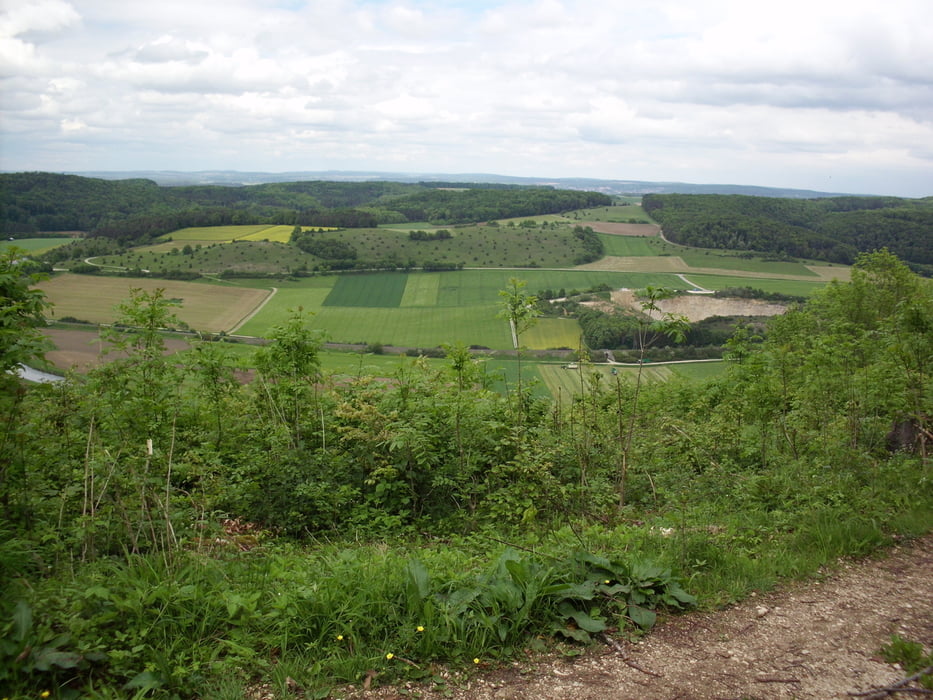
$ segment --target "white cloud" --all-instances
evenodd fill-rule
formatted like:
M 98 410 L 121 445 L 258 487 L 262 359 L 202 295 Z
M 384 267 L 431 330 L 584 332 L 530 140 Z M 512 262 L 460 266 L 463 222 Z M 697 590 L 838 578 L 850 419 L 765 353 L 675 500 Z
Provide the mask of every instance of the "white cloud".
M 78 14 L 69 3 L 58 0 L 7 0 L 4 5 L 4 11 L 0 19 L 0 36 L 7 37 L 13 37 L 28 34 L 59 31 L 77 22 L 79 18 Z
M 0 20 L 0 110 L 0 168 L 82 170 L 90 159 L 111 168 L 374 169 L 689 180 L 814 187 L 823 182 L 886 193 L 894 182 L 907 194 L 933 194 L 933 7 L 924 0 L 890 0 L 881 6 L 864 0 L 792 0 L 763 6 L 730 0 L 605 3 L 601 0 L 514 0 L 430 3 L 413 0 L 324 0 L 276 3 L 267 0 L 129 1 L 13 0 Z

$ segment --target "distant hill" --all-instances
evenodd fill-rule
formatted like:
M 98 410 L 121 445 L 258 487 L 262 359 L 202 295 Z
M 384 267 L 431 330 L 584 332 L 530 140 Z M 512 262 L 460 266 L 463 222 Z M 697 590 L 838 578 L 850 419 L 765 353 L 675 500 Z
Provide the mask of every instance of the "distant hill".
M 701 184 L 584 178 L 551 178 L 506 176 L 491 174 L 460 174 L 371 172 L 367 171 L 297 171 L 277 173 L 228 171 L 87 171 L 70 173 L 83 176 L 111 180 L 139 178 L 151 180 L 165 186 L 208 185 L 234 186 L 314 180 L 346 182 L 383 181 L 409 183 L 448 181 L 470 183 L 493 183 L 526 186 L 550 186 L 560 189 L 595 191 L 610 195 L 633 195 L 678 193 L 687 194 L 739 194 L 757 196 L 795 198 L 818 198 L 836 196 L 846 193 L 833 193 L 810 190 L 729 184 Z
M 384 223 L 425 222 L 447 225 L 557 213 L 613 203 L 608 194 L 589 191 L 489 183 L 408 183 L 380 180 L 345 181 L 313 180 L 274 182 L 244 186 L 206 184 L 163 186 L 148 178 L 137 177 L 114 180 L 42 172 L 0 174 L 0 225 L 5 235 L 21 236 L 39 232 L 76 230 L 133 243 L 186 227 L 246 224 L 266 224 L 358 228 L 374 227 Z
M 885 247 L 905 261 L 916 271 L 929 276 L 933 271 L 933 198 L 911 199 L 887 197 L 844 196 L 815 199 L 769 198 L 731 195 L 650 194 L 643 198 L 643 209 L 662 226 L 666 238 L 673 242 L 696 247 L 734 250 L 780 257 L 819 259 L 835 263 L 852 264 L 860 252 L 872 251 Z

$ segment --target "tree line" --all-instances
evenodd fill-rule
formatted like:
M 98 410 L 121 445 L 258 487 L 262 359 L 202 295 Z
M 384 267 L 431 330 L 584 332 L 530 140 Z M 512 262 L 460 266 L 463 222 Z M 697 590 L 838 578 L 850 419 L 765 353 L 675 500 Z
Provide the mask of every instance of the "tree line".
M 666 237 L 673 242 L 691 246 L 754 252 L 789 258 L 806 258 L 851 265 L 859 253 L 886 247 L 918 271 L 928 275 L 933 272 L 933 198 L 905 199 L 890 197 L 834 197 L 808 200 L 737 195 L 714 195 L 653 194 L 644 196 L 643 207 L 663 228 Z
M 241 186 L 189 186 L 161 187 L 152 181 L 140 179 L 115 181 L 48 173 L 0 174 L 0 226 L 5 235 L 22 236 L 37 232 L 76 230 L 129 242 L 143 241 L 184 227 L 248 224 L 276 224 L 349 228 L 374 227 L 381 223 L 427 221 L 449 224 L 550 213 L 611 203 L 606 195 L 541 187 L 483 187 L 451 190 L 420 184 L 380 182 L 351 183 L 320 181 Z

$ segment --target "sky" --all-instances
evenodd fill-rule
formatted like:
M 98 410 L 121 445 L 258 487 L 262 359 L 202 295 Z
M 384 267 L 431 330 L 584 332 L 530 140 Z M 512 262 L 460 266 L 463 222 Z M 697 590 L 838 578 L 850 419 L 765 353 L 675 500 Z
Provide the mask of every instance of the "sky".
M 915 197 L 933 195 L 933 4 L 927 0 L 791 0 L 763 3 L 738 0 L 137 0 L 0 0 L 0 171 L 240 170 L 277 172 L 325 170 L 567 177 L 770 186 Z

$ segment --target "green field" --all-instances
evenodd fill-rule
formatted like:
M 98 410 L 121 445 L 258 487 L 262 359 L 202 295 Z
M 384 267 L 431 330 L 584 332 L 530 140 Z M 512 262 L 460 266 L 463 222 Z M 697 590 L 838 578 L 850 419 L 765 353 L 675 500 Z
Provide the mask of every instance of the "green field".
M 771 275 L 778 274 L 818 278 L 818 276 L 799 262 L 766 261 L 759 258 L 743 258 L 722 254 L 718 252 L 693 250 L 678 247 L 676 254 L 689 266 L 695 268 L 711 268 L 762 273 Z
M 657 256 L 662 254 L 664 243 L 659 238 L 649 237 L 605 234 L 598 234 L 600 239 L 603 243 L 606 255 L 623 257 L 632 256 Z
M 521 339 L 522 345 L 531 349 L 545 349 L 568 348 L 574 350 L 579 349 L 581 341 L 581 329 L 576 319 L 568 318 L 538 318 L 536 325 L 524 333 Z
M 315 312 L 314 325 L 325 331 L 329 339 L 336 342 L 382 343 L 406 347 L 435 347 L 442 344 L 459 342 L 497 349 L 509 349 L 513 346 L 507 324 L 498 317 L 500 302 L 499 291 L 506 287 L 511 276 L 526 280 L 528 293 L 535 294 L 545 289 L 583 290 L 604 282 L 614 287 L 668 286 L 683 289 L 687 285 L 675 275 L 563 270 L 466 270 L 454 272 L 420 273 L 379 273 L 313 277 L 294 282 L 275 283 L 278 290 L 261 311 L 236 331 L 245 335 L 263 336 L 288 317 L 289 309 L 303 308 Z M 532 349 L 575 348 L 579 345 L 579 328 L 574 320 L 542 319 L 522 339 L 523 345 Z
M 817 290 L 825 286 L 824 282 L 742 277 L 733 277 L 725 275 L 712 275 L 693 273 L 686 273 L 687 278 L 692 282 L 705 289 L 718 290 L 736 287 L 750 287 L 769 292 L 773 292 L 795 296 L 810 296 Z
M 573 219 L 600 221 L 614 223 L 656 223 L 647 215 L 639 204 L 632 204 L 628 205 L 618 205 L 579 210 L 570 214 Z
M 274 226 L 250 233 L 244 236 L 240 236 L 237 240 L 243 240 L 260 241 L 265 240 L 286 243 L 290 241 L 294 226 L 281 225 L 279 226 Z
M 56 237 L 54 238 L 28 238 L 0 241 L 0 250 L 15 247 L 26 251 L 31 254 L 37 254 L 71 242 L 75 239 L 68 237 Z
M 466 267 L 572 267 L 575 259 L 584 252 L 582 243 L 572 235 L 573 224 L 567 222 L 556 223 L 530 228 L 518 226 L 501 226 L 497 227 L 481 225 L 448 227 L 452 238 L 441 240 L 414 241 L 408 236 L 411 230 L 436 231 L 436 227 L 416 228 L 403 228 L 353 229 L 320 234 L 322 240 L 340 240 L 351 244 L 360 260 L 396 260 L 401 265 L 412 261 L 417 267 L 426 262 L 440 262 L 462 264 Z
M 400 301 L 400 307 L 432 307 L 436 305 L 439 293 L 442 276 L 438 274 L 424 274 L 420 275 L 410 274 L 407 278 L 403 296 Z
M 164 270 L 194 271 L 209 275 L 215 275 L 225 270 L 260 274 L 281 273 L 304 267 L 311 268 L 320 263 L 319 259 L 305 253 L 293 246 L 273 241 L 254 241 L 241 239 L 233 243 L 213 241 L 170 241 L 133 249 L 121 255 L 102 256 L 92 259 L 96 265 L 126 269 L 138 268 L 158 272 Z M 185 245 L 192 247 L 189 254 L 184 254 Z
M 614 366 L 602 364 L 586 364 L 574 369 L 567 369 L 568 363 L 540 363 L 535 365 L 538 375 L 552 396 L 570 397 L 587 390 L 593 374 L 598 375 L 603 386 L 608 382 L 615 382 L 617 377 L 627 380 L 635 380 L 639 368 L 630 366 Z M 726 369 L 726 362 L 691 362 L 656 365 L 645 365 L 642 370 L 642 379 L 650 381 L 666 381 L 677 375 L 686 379 L 705 380 L 719 375 Z M 617 372 L 613 376 L 613 368 Z
M 408 275 L 393 273 L 377 273 L 361 275 L 344 275 L 339 277 L 322 305 L 329 307 L 359 307 L 398 308 L 405 292 Z
M 426 224 L 413 223 L 375 229 L 321 230 L 314 237 L 338 239 L 353 246 L 361 260 L 396 260 L 400 267 L 424 261 L 464 263 L 465 270 L 447 272 L 384 272 L 273 279 L 229 279 L 222 285 L 203 284 L 203 300 L 186 294 L 184 316 L 196 318 L 203 329 L 206 311 L 192 306 L 215 307 L 229 289 L 276 290 L 263 307 L 238 328 L 228 312 L 223 322 L 234 325 L 237 334 L 266 336 L 298 307 L 314 313 L 313 323 L 332 341 L 428 348 L 457 342 L 497 349 L 512 349 L 512 340 L 507 324 L 498 317 L 502 303 L 499 294 L 513 277 L 526 281 L 527 294 L 575 294 L 605 283 L 614 289 L 653 286 L 686 289 L 695 285 L 712 290 L 747 286 L 806 297 L 825 283 L 818 273 L 797 262 L 770 262 L 669 244 L 654 236 L 600 234 L 607 258 L 575 269 L 572 264 L 579 242 L 571 232 L 580 222 L 650 222 L 639 205 L 603 207 L 555 215 L 521 217 L 494 225 L 450 226 L 450 239 L 415 242 L 407 233 L 412 230 L 438 230 Z M 318 269 L 327 262 L 283 242 L 291 235 L 292 226 L 253 225 L 182 229 L 171 234 L 160 244 L 94 260 L 98 264 L 116 268 L 192 272 L 215 276 L 226 269 L 244 274 L 285 274 Z M 520 338 L 523 346 L 530 349 L 579 348 L 581 330 L 574 319 L 542 318 Z M 82 292 L 79 317 L 107 317 L 114 302 L 113 289 L 98 295 Z M 66 294 L 58 296 L 64 307 L 75 306 Z M 106 283 L 87 277 L 82 286 Z M 148 281 L 166 287 L 168 282 Z
M 272 227 L 266 224 L 257 225 L 240 225 L 205 227 L 193 227 L 177 230 L 160 238 L 164 240 L 168 240 L 185 242 L 190 241 L 205 241 L 226 242 L 256 234 Z

